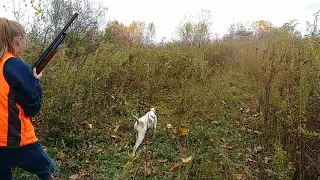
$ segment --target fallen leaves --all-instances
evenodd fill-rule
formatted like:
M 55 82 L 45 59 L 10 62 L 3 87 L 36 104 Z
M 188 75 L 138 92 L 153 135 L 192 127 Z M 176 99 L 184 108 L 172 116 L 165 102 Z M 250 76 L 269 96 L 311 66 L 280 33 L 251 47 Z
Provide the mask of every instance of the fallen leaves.
M 73 175 L 72 175 L 68 178 L 71 180 L 76 180 L 81 177 L 80 176 L 79 174 L 75 174 Z
M 82 123 L 82 124 L 86 124 L 89 128 L 90 129 L 94 128 L 92 127 L 94 126 L 86 121 L 85 121 L 83 122 Z
M 180 127 L 179 130 L 179 135 L 182 136 L 187 136 L 189 134 L 190 130 L 189 128 L 184 127 Z M 172 131 L 175 135 L 176 134 L 178 133 L 177 128 L 174 128 L 172 124 L 168 124 L 166 125 L 167 129 L 172 129 Z
M 268 156 L 264 157 L 264 163 L 267 164 L 270 162 L 268 161 L 272 159 L 272 157 L 266 157 Z
M 256 147 L 254 147 L 253 151 L 256 153 L 258 153 L 264 148 L 260 146 Z
M 256 134 L 262 134 L 262 132 L 256 130 L 252 131 Z
M 114 133 L 117 133 L 120 126 L 121 125 L 117 125 L 113 130 Z
M 147 155 L 145 162 L 145 167 L 144 165 L 145 171 L 145 175 L 146 177 L 150 177 L 152 173 L 152 168 L 151 166 L 153 161 L 152 159 L 152 155 L 150 151 L 149 152 L 148 150 Z M 178 169 L 183 166 L 184 163 L 188 163 L 192 161 L 192 156 L 188 156 L 190 157 L 183 157 L 179 158 L 182 160 L 179 162 L 173 163 L 170 169 L 171 172 L 176 172 L 177 170 Z M 164 163 L 168 162 L 168 159 L 161 158 L 156 160 L 156 161 L 160 163 Z M 159 172 L 156 170 L 154 170 L 154 172 Z
M 103 151 L 102 148 L 98 148 L 97 152 L 98 154 L 102 154 Z
M 257 161 L 253 159 L 249 158 L 245 161 L 251 163 L 256 163 Z
M 192 156 L 185 158 L 181 158 L 182 162 L 186 163 L 192 160 Z
M 225 149 L 230 150 L 234 148 L 234 146 L 223 144 L 225 145 L 221 145 L 221 147 Z
M 208 145 L 210 147 L 214 147 L 214 141 L 211 137 L 210 142 Z
M 252 151 L 252 149 L 247 147 L 246 150 L 247 151 L 249 152 L 247 153 L 253 153 L 257 154 L 261 152 L 263 149 L 263 147 L 259 146 L 258 147 L 254 147 Z
M 118 126 L 118 122 L 117 124 L 114 129 L 113 129 L 111 134 L 110 137 L 116 140 L 119 140 L 120 138 L 117 134 L 119 130 L 120 126 L 119 124 Z
M 175 172 L 181 165 L 181 164 L 179 161 L 178 163 L 174 163 L 171 167 L 171 172 Z
M 90 172 L 83 170 L 81 170 L 80 173 L 69 176 L 69 179 L 72 180 L 80 180 L 81 177 L 86 176 L 90 176 L 91 175 Z
M 177 131 L 174 127 L 173 132 L 175 134 L 177 134 Z
M 244 175 L 242 174 L 233 174 L 234 177 L 238 180 L 243 180 L 244 179 Z
M 112 134 L 110 136 L 115 139 L 120 139 L 120 137 L 118 135 Z
M 64 159 L 65 155 L 62 151 L 59 155 L 60 159 Z
M 234 124 L 234 126 L 239 127 L 240 127 L 240 122 L 238 121 L 237 120 Z
M 172 126 L 174 125 L 170 124 L 168 124 L 166 125 L 167 129 L 172 129 L 172 132 L 175 134 L 177 134 L 177 129 Z
M 220 123 L 217 121 L 212 121 L 212 123 L 218 125 Z
M 260 115 L 262 113 L 255 113 L 257 114 L 253 114 L 252 117 L 256 117 Z
M 190 129 L 186 128 L 180 128 L 180 136 L 185 136 L 189 134 Z
M 90 176 L 90 172 L 83 170 L 80 172 L 80 176 Z
M 191 161 L 192 160 L 192 156 L 190 156 L 186 158 L 181 158 L 182 161 L 180 162 L 175 163 L 172 165 L 170 170 L 172 171 L 170 172 L 174 172 L 184 164 L 182 163 L 187 163 Z

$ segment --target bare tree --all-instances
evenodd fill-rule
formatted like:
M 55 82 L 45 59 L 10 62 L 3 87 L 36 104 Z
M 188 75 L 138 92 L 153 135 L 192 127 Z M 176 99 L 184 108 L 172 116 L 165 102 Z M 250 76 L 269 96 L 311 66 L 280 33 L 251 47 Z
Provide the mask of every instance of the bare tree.
M 151 23 L 145 28 L 144 37 L 144 42 L 142 43 L 149 45 L 154 43 L 154 39 L 156 32 L 156 28 L 154 24 L 155 23 Z
M 309 35 L 314 36 L 319 36 L 320 34 L 320 30 L 318 29 L 318 25 L 320 13 L 320 10 L 319 10 L 313 15 L 314 17 L 313 23 L 307 22 L 307 31 Z
M 202 9 L 197 16 L 196 20 L 191 19 L 194 17 L 190 16 L 189 17 L 185 15 L 183 20 L 181 22 L 176 31 L 176 32 L 178 36 L 178 41 L 185 44 L 192 45 L 200 46 L 210 41 L 212 35 L 211 30 L 212 23 L 211 22 L 211 14 L 209 10 L 203 9 Z

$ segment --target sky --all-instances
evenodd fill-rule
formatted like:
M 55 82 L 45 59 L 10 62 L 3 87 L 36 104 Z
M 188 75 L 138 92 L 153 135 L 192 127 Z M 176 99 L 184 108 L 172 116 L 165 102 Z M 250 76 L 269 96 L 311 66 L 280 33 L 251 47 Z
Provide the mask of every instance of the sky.
M 245 23 L 249 21 L 264 20 L 269 20 L 274 26 L 279 26 L 293 19 L 297 19 L 300 24 L 296 27 L 303 33 L 305 33 L 306 27 L 306 21 L 312 22 L 314 18 L 313 14 L 320 10 L 320 0 L 244 0 L 161 0 L 156 1 L 151 0 L 104 0 L 103 3 L 108 9 L 106 16 L 106 21 L 111 20 L 118 20 L 128 26 L 133 21 L 142 21 L 148 24 L 152 22 L 155 24 L 156 30 L 156 40 L 159 41 L 165 36 L 167 40 L 172 38 L 176 29 L 180 22 L 186 14 L 197 15 L 201 9 L 208 9 L 211 13 L 212 30 L 213 34 L 217 33 L 221 36 L 227 32 L 229 26 L 234 22 L 236 23 L 241 21 Z M 4 11 L 1 4 L 8 3 L 5 5 L 10 6 L 10 0 L 1 0 L 0 7 L 0 16 L 10 18 L 12 19 L 12 15 Z M 93 0 L 99 2 L 102 0 Z
M 282 24 L 294 19 L 297 19 L 300 23 L 298 27 L 303 33 L 306 28 L 306 21 L 313 21 L 313 14 L 319 10 L 320 10 L 320 0 L 240 0 L 160 0 L 156 1 L 148 0 L 108 0 L 103 3 L 108 7 L 107 18 L 111 20 L 117 19 L 125 24 L 129 24 L 134 20 L 154 23 L 156 27 L 156 36 L 158 40 L 164 37 L 170 38 L 178 25 L 180 20 L 182 20 L 184 15 L 188 13 L 196 15 L 203 8 L 211 11 L 212 32 L 222 35 L 227 32 L 228 28 L 232 23 L 241 21 L 244 22 L 260 20 L 269 20 L 274 26 L 281 26 Z

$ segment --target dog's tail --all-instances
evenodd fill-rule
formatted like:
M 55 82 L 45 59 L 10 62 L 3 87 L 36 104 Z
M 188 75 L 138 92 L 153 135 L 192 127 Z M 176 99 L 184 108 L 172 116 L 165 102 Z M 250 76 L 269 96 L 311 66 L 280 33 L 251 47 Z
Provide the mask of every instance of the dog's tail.
M 133 111 L 132 109 L 131 114 L 139 123 L 139 118 L 135 115 L 133 113 L 134 109 Z

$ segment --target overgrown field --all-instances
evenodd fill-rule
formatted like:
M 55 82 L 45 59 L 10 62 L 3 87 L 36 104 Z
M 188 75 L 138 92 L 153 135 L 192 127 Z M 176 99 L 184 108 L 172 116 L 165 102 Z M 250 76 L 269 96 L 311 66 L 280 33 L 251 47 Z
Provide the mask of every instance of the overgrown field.
M 121 45 L 101 39 L 91 44 L 79 43 L 77 47 L 63 46 L 44 71 L 41 82 L 43 87 L 43 109 L 34 121 L 37 133 L 47 151 L 57 163 L 60 169 L 56 179 L 76 178 L 81 179 L 257 179 L 317 179 L 320 175 L 320 120 L 320 38 L 295 38 L 286 31 L 280 30 L 263 39 L 242 42 L 234 41 L 212 42 L 199 47 L 180 44 L 169 44 L 162 46 Z M 133 125 L 135 120 L 130 113 L 135 108 L 140 116 L 147 112 L 151 106 L 156 108 L 158 117 L 158 130 L 154 138 L 150 130 L 140 146 L 136 157 L 130 157 L 135 140 Z M 23 58 L 32 63 L 41 51 L 36 45 L 30 46 Z M 35 177 L 17 168 L 16 179 L 31 179 Z M 67 43 L 73 43 L 72 39 L 68 39 Z M 90 50 L 94 45 L 97 50 Z

